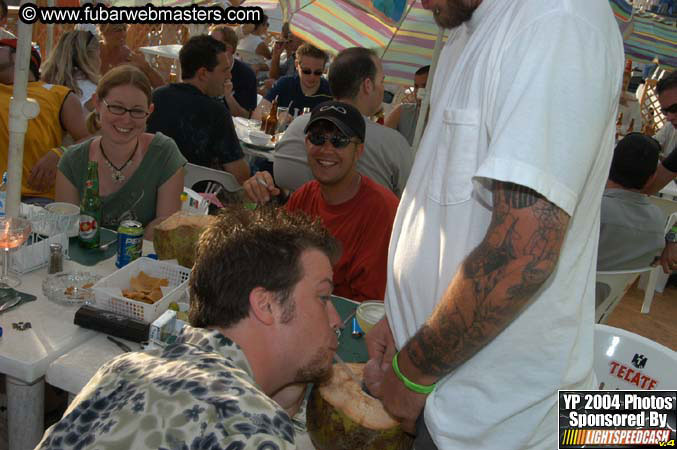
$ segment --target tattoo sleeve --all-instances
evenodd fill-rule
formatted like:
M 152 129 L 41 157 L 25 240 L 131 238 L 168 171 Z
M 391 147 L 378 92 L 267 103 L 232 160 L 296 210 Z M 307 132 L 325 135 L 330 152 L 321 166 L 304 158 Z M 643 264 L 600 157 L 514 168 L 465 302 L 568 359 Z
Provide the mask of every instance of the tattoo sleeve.
M 430 318 L 405 347 L 407 355 L 420 374 L 438 378 L 453 370 L 476 353 L 502 331 L 521 311 L 554 270 L 569 221 L 568 215 L 533 190 L 512 183 L 494 182 L 493 193 L 494 208 L 491 222 L 484 240 L 468 255 Z

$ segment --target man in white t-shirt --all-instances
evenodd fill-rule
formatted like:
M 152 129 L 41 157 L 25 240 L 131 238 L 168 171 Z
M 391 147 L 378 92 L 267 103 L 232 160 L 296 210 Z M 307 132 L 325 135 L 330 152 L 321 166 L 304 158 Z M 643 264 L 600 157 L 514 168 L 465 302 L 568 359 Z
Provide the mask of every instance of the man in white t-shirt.
M 597 386 L 592 366 L 595 270 L 601 199 L 611 160 L 624 57 L 618 25 L 606 0 L 509 1 L 501 0 L 423 0 L 440 26 L 452 29 L 433 78 L 431 115 L 398 210 L 390 244 L 385 317 L 368 336 L 369 362 L 364 381 L 392 415 L 403 419 L 410 430 L 418 417 L 416 449 L 557 449 L 557 389 L 591 389 Z

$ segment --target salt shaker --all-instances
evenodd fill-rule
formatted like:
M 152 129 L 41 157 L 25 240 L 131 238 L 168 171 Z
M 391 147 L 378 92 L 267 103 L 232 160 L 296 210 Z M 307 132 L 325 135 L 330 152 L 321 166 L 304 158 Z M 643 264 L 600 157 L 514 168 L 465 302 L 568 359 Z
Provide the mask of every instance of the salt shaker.
M 63 260 L 62 245 L 59 243 L 53 243 L 49 245 L 50 251 L 49 265 L 48 270 L 48 274 L 53 274 L 58 273 L 63 271 Z

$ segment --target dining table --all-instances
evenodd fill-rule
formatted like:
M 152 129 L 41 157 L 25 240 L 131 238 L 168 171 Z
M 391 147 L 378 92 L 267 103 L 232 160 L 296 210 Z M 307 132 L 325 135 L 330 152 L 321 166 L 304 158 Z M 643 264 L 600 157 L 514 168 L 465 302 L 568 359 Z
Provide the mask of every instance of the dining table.
M 168 45 L 147 46 L 139 47 L 139 51 L 143 53 L 147 62 L 152 65 L 153 61 L 152 62 L 153 57 L 162 57 L 172 59 L 175 69 L 176 80 L 181 80 L 181 67 L 179 59 L 179 53 L 183 45 L 175 44 L 166 44 Z
M 672 179 L 665 187 L 659 191 L 658 196 L 667 198 L 671 200 L 677 200 L 677 183 L 673 180 Z
M 252 158 L 262 158 L 272 163 L 275 157 L 275 142 L 271 139 L 264 143 L 254 143 L 250 137 L 250 130 L 257 129 L 261 122 L 240 117 L 234 117 L 233 121 L 238 139 L 240 141 L 242 148 L 244 154 Z M 281 135 L 276 135 L 276 140 L 280 139 Z
M 4 376 L 7 398 L 8 438 L 10 450 L 32 450 L 43 436 L 45 376 L 50 364 L 57 358 L 95 337 L 99 333 L 74 325 L 74 316 L 79 306 L 71 306 L 49 300 L 42 291 L 42 285 L 47 276 L 47 265 L 39 269 L 20 275 L 21 284 L 15 289 L 19 292 L 35 296 L 34 300 L 22 303 L 7 311 L 0 313 L 0 325 L 2 332 L 0 339 L 0 371 Z M 77 247 L 77 238 L 71 238 L 69 253 L 72 257 L 63 261 L 64 272 L 87 272 L 103 277 L 116 270 L 115 263 L 116 245 L 85 251 Z M 102 235 L 102 243 L 117 240 L 114 232 L 106 230 Z

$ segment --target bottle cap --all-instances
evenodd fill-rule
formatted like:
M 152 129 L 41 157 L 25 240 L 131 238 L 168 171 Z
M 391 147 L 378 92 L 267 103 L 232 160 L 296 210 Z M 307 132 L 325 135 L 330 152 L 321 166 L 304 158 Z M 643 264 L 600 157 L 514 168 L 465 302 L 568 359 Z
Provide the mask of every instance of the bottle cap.
M 59 243 L 53 243 L 49 245 L 50 251 L 51 252 L 61 252 L 62 250 L 62 245 Z

